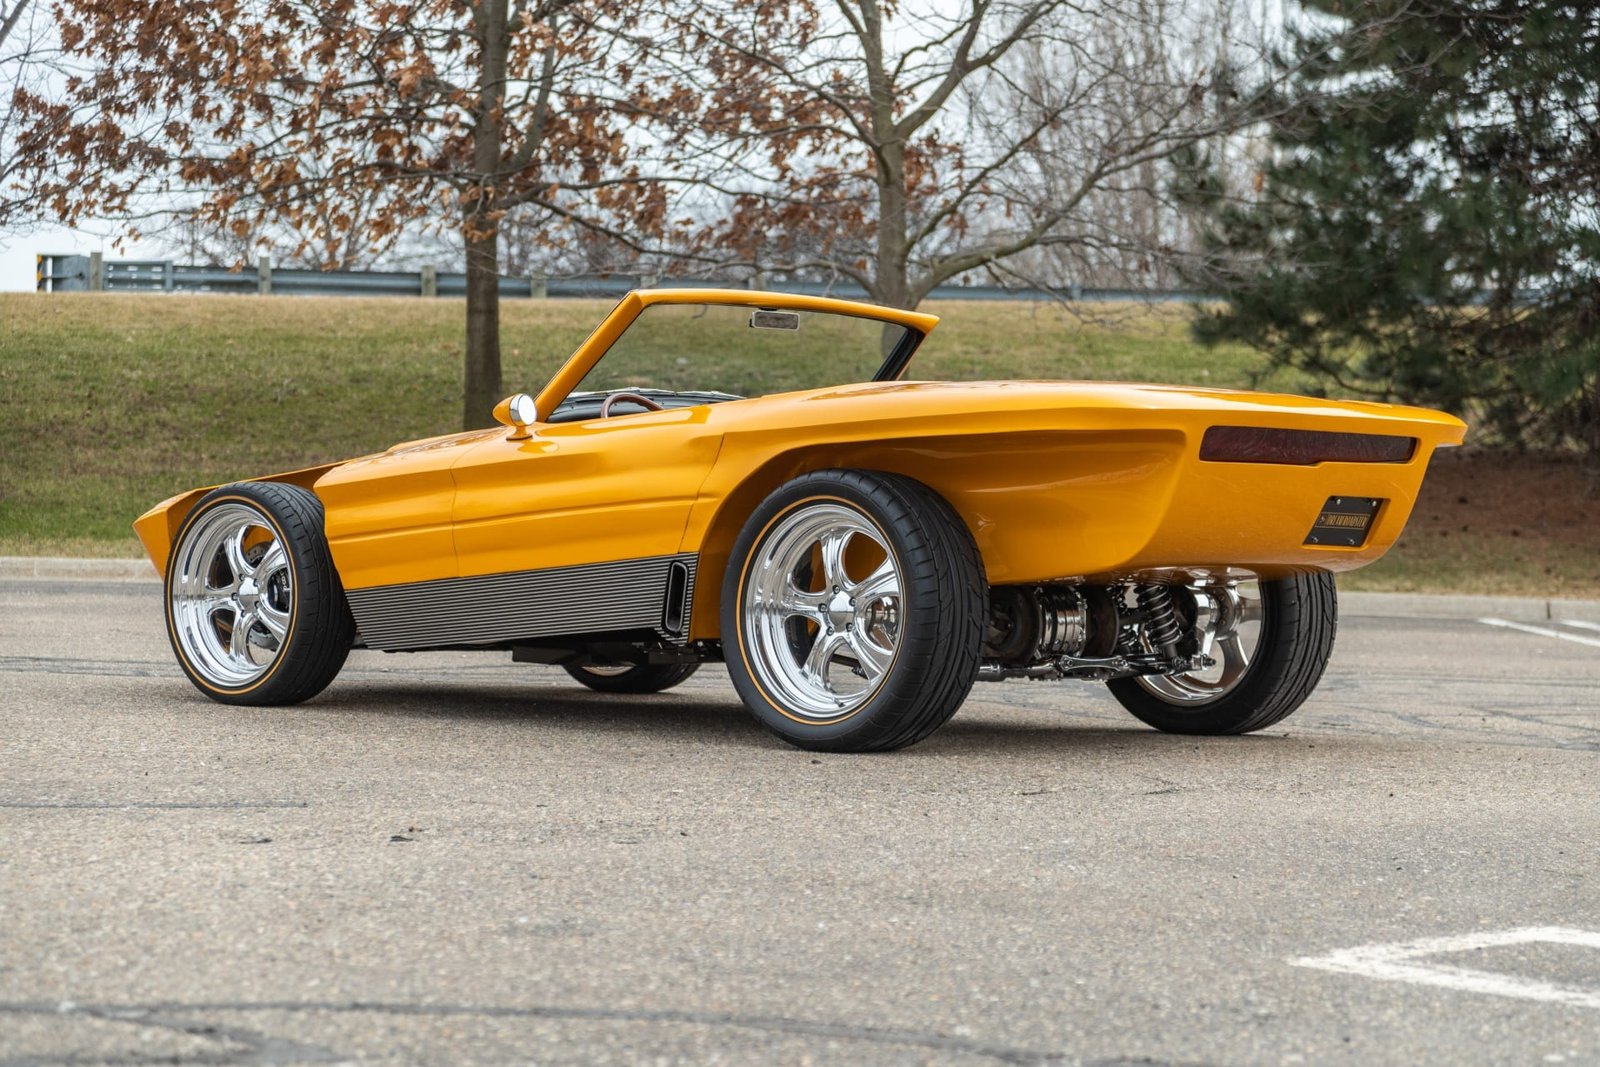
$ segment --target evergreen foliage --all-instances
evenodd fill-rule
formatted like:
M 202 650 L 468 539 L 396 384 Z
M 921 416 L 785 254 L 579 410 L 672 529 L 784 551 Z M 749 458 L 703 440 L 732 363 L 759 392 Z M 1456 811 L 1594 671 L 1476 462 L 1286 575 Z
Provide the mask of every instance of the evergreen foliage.
M 1187 161 L 1188 190 L 1206 209 L 1212 223 L 1201 280 L 1229 298 L 1229 306 L 1202 314 L 1195 331 L 1203 341 L 1243 340 L 1269 353 L 1275 366 L 1296 366 L 1345 391 L 1443 407 L 1468 416 L 1484 441 L 1600 450 L 1600 5 L 1540 0 L 1310 0 L 1277 65 L 1282 86 L 1262 111 L 1272 149 L 1245 200 L 1229 198 L 1199 157 Z

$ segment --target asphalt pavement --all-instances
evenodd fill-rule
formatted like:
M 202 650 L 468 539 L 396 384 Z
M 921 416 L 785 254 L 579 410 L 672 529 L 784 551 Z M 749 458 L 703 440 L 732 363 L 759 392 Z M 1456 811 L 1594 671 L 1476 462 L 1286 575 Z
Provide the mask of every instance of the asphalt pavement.
M 618 699 L 584 691 L 555 669 L 511 664 L 506 654 L 355 655 L 326 694 L 298 708 L 236 709 L 209 703 L 178 673 L 162 631 L 158 584 L 112 578 L 0 577 L 0 1065 L 385 1063 L 1255 1064 L 1600 1064 L 1600 619 L 1551 603 L 1542 615 L 1470 600 L 1432 614 L 1408 601 L 1351 597 L 1328 675 L 1308 704 L 1278 727 L 1246 738 L 1180 739 L 1143 728 L 1095 684 L 1017 681 L 979 686 L 956 719 L 923 745 L 885 756 L 816 756 L 773 741 L 743 711 L 719 667 L 662 696 Z

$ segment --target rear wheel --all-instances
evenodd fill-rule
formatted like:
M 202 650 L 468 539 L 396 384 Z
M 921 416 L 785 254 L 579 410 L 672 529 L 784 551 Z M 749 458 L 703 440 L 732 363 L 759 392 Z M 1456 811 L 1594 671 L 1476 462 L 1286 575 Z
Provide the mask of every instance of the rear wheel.
M 199 690 L 219 702 L 246 705 L 297 704 L 323 690 L 340 671 L 353 641 L 355 627 L 323 533 L 323 508 L 314 494 L 297 486 L 274 483 L 243 483 L 222 487 L 204 496 L 185 519 L 175 540 L 165 578 L 169 638 L 182 669 Z
M 699 667 L 698 663 L 682 664 L 628 664 L 606 665 L 602 664 L 562 665 L 567 673 L 582 685 L 599 692 L 626 694 L 645 694 L 661 692 L 679 684 L 692 675 Z
M 981 561 L 968 528 L 947 502 L 921 484 L 899 475 L 860 470 L 827 470 L 804 475 L 780 487 L 752 514 L 734 545 L 722 592 L 722 632 L 729 675 L 744 702 L 764 725 L 792 744 L 814 750 L 867 751 L 895 749 L 924 739 L 952 716 L 969 692 L 978 670 L 987 597 Z
M 1312 573 L 1281 579 L 1219 585 L 1193 586 L 1179 592 L 1190 604 L 1200 652 L 1218 661 L 1212 668 L 1173 676 L 1141 676 L 1108 682 L 1110 691 L 1135 717 L 1164 732 L 1197 735 L 1241 734 L 1272 726 L 1296 710 L 1317 686 L 1331 654 L 1337 623 L 1336 588 L 1332 574 Z

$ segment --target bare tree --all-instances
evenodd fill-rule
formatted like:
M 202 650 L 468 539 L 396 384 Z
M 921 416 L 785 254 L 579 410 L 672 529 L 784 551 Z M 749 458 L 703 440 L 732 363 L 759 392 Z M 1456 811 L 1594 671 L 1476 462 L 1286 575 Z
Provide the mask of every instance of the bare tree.
M 34 9 L 31 0 L 0 0 L 0 227 L 10 227 L 24 218 L 32 201 L 31 190 L 20 182 L 18 174 L 22 161 L 18 140 L 23 117 L 13 104 L 18 95 L 35 87 L 48 62 L 49 52 L 33 24 Z
M 268 257 L 274 264 L 316 270 L 371 270 L 393 255 L 405 231 L 377 226 L 387 193 L 381 184 L 367 188 L 352 187 L 345 196 L 310 200 L 304 211 L 266 220 L 260 228 L 237 226 L 237 219 L 216 216 L 203 206 L 183 208 L 179 197 L 167 219 L 156 217 L 147 221 L 144 233 L 190 261 L 237 266 Z M 332 168 L 314 153 L 305 152 L 297 162 L 297 168 L 308 184 L 333 180 Z M 436 229 L 442 220 L 433 219 L 426 228 Z M 463 253 L 459 241 L 453 250 L 458 258 Z
M 1157 237 L 1160 225 L 1136 226 L 1106 209 L 1134 189 L 1154 190 L 1161 164 L 1177 148 L 1226 133 L 1239 121 L 1231 82 L 1215 54 L 1182 47 L 1194 16 L 1182 0 L 1117 0 L 1089 7 L 1056 0 L 968 0 L 959 12 L 872 0 L 819 0 L 805 29 L 774 49 L 750 30 L 747 5 L 704 0 L 693 19 L 702 44 L 699 88 L 709 102 L 694 128 L 680 131 L 669 146 L 675 164 L 692 168 L 716 198 L 722 221 L 703 235 L 699 255 L 768 270 L 827 270 L 860 283 L 879 303 L 913 307 L 936 285 L 980 269 L 1013 264 L 1028 250 L 1128 246 Z M 754 80 L 746 87 L 723 71 L 742 62 Z
M 30 0 L 14 0 L 8 7 L 0 5 L 0 49 L 3 49 L 6 43 L 18 26 L 30 5 Z
M 553 217 L 650 239 L 664 228 L 666 196 L 634 163 L 628 127 L 645 115 L 635 106 L 652 40 L 632 40 L 621 30 L 638 22 L 639 6 L 618 0 L 249 0 L 222 5 L 206 0 L 61 0 L 57 8 L 63 42 L 83 69 L 59 94 L 23 94 L 31 122 L 23 154 L 44 201 L 62 222 L 97 216 L 162 219 L 176 212 L 243 237 L 289 233 L 323 262 L 348 262 L 353 249 L 383 248 L 409 225 L 453 228 L 463 246 L 467 277 L 465 422 L 473 426 L 485 420 L 500 391 L 498 292 L 499 228 L 506 213 L 534 205 Z M 655 80 L 648 90 L 677 107 L 684 98 Z
M 1118 21 L 1096 20 L 1082 28 L 1098 54 L 1126 56 L 1126 75 L 1096 80 L 1094 86 L 1028 145 L 1017 168 L 1003 177 L 1002 202 L 1031 217 L 1058 213 L 1054 228 L 1034 247 L 985 268 L 994 275 L 1052 287 L 1179 284 L 1183 266 L 1199 253 L 1201 223 L 1175 180 L 1172 152 L 1204 153 L 1212 165 L 1230 171 L 1232 185 L 1244 185 L 1259 162 L 1264 131 L 1243 113 L 1240 85 L 1260 82 L 1271 30 L 1240 0 L 1137 0 Z M 1024 53 L 1015 83 L 999 86 L 997 114 L 1029 111 L 1029 100 L 1044 99 L 1086 79 L 1075 53 L 1031 48 Z M 1185 86 L 1190 94 L 1203 93 L 1208 106 L 1197 108 L 1173 92 Z

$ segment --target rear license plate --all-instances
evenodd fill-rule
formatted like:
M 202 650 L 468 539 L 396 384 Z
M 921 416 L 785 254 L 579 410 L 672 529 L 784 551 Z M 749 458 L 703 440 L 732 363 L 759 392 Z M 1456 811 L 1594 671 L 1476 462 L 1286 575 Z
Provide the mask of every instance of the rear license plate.
M 1303 544 L 1319 546 L 1359 547 L 1365 542 L 1375 517 L 1383 503 L 1382 499 L 1347 496 L 1329 497 Z

